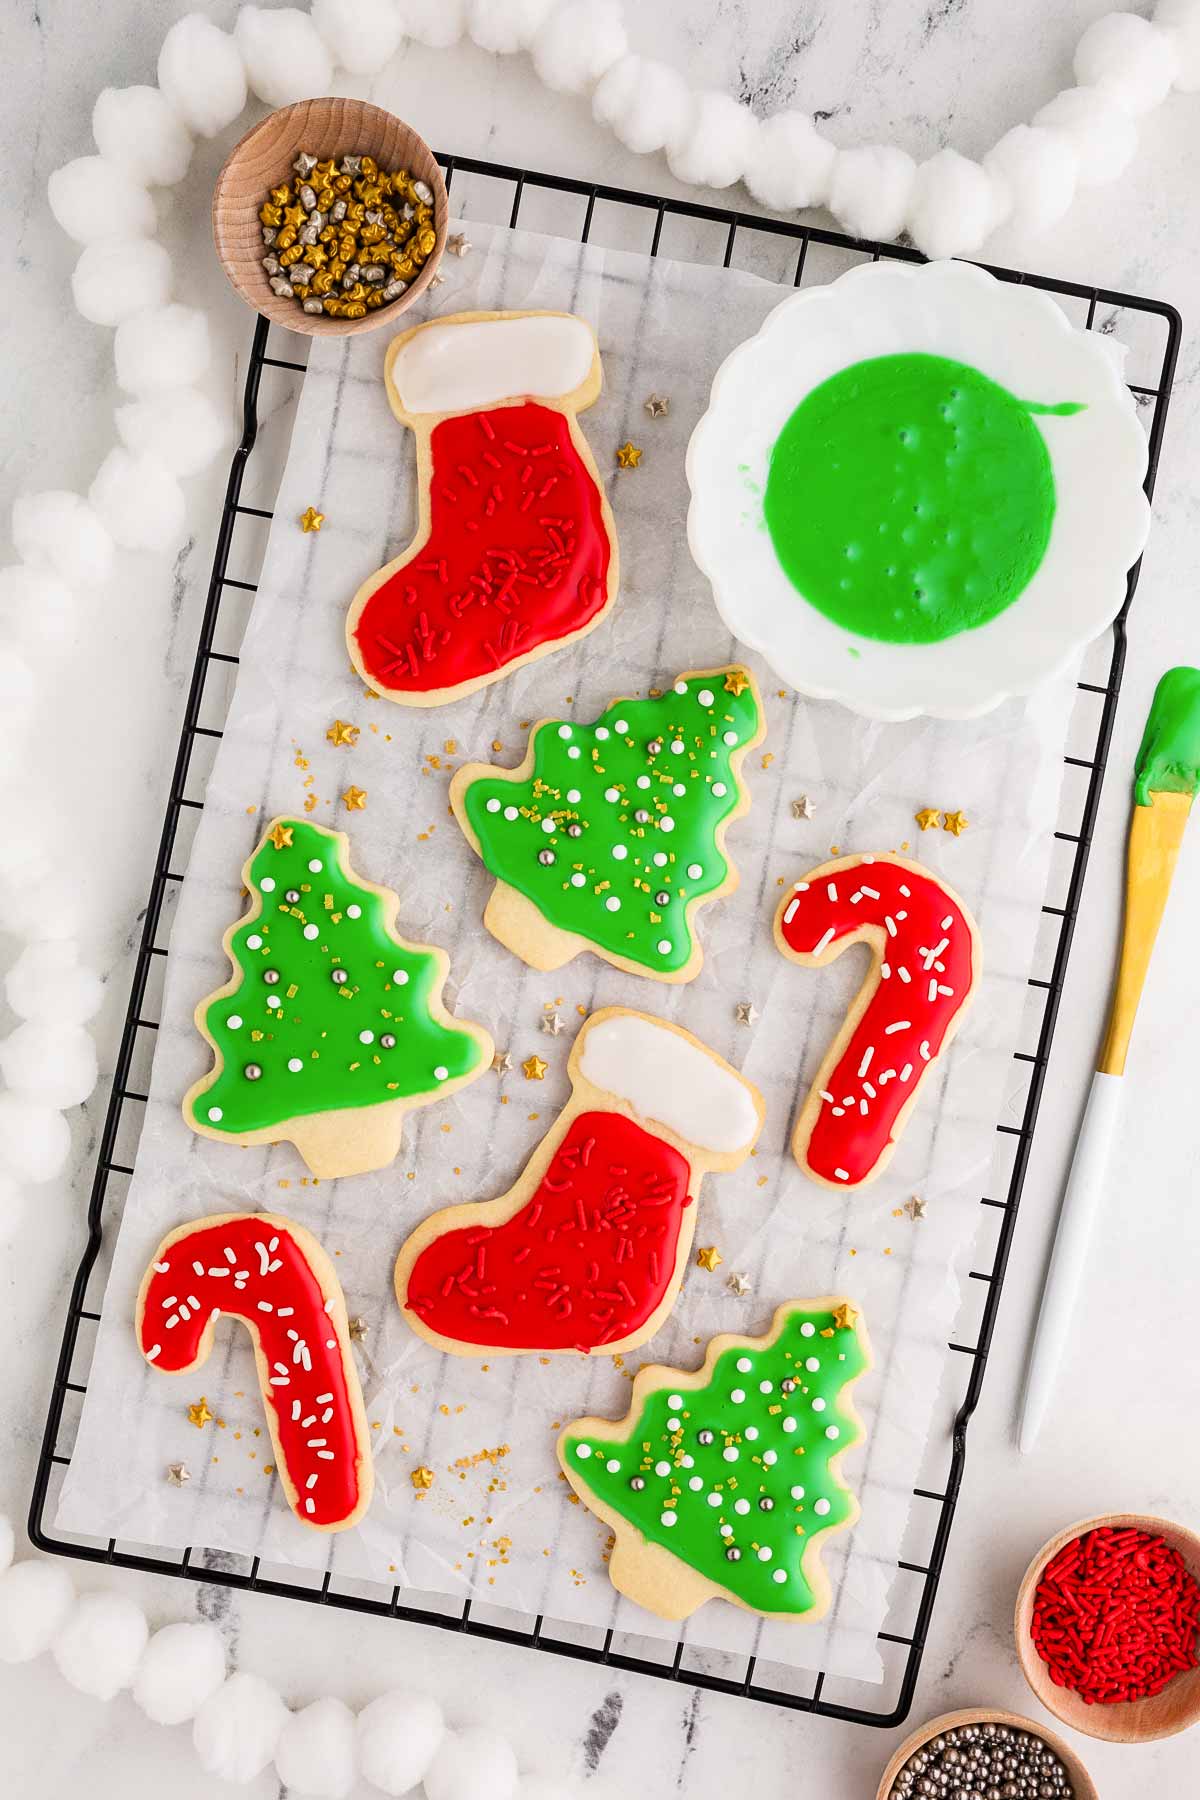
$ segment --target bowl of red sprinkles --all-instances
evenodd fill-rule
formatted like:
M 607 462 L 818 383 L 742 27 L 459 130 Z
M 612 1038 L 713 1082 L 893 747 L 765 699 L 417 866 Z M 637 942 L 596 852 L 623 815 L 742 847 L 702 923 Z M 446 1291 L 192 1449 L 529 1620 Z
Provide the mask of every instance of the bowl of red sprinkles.
M 1200 1719 L 1200 1537 L 1188 1529 L 1152 1516 L 1113 1513 L 1071 1525 L 1046 1544 L 1029 1566 L 1018 1593 L 1015 1624 L 1018 1655 L 1025 1677 L 1042 1704 L 1063 1722 L 1090 1736 L 1117 1742 L 1143 1742 L 1179 1733 Z

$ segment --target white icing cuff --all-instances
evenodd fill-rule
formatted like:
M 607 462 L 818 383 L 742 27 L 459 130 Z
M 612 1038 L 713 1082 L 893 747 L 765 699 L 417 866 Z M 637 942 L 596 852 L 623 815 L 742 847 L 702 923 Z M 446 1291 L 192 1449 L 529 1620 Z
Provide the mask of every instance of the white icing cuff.
M 660 1023 L 641 1015 L 619 1014 L 589 1027 L 577 1066 L 593 1085 L 628 1101 L 646 1120 L 659 1122 L 698 1147 L 721 1155 L 748 1151 L 760 1125 L 751 1089 L 738 1075 L 691 1041 Z
M 555 397 L 572 392 L 588 377 L 596 351 L 591 327 L 572 315 L 545 314 L 523 317 L 435 323 L 417 331 L 397 354 L 391 368 L 391 379 L 406 412 L 449 413 L 477 409 L 511 397 Z

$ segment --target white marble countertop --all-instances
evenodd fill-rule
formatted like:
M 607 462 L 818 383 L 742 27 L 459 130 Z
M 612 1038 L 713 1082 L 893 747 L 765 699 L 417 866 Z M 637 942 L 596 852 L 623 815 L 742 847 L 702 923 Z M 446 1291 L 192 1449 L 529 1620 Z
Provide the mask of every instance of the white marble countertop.
M 1066 1520 L 1123 1506 L 1186 1517 L 1200 1489 L 1200 1438 L 1194 1428 L 1198 1146 L 1193 1057 L 1186 1052 L 1200 986 L 1189 930 L 1200 896 L 1200 844 L 1186 847 L 1127 1077 L 1126 1122 L 1071 1352 L 1038 1454 L 1022 1461 L 1011 1441 L 1015 1398 L 1051 1222 L 1098 1035 L 1116 936 L 1128 772 L 1152 687 L 1166 665 L 1200 661 L 1194 566 L 1199 509 L 1191 487 L 1200 444 L 1194 341 L 1185 337 L 1106 789 L 1045 1103 L 982 1404 L 972 1427 L 965 1484 L 912 1718 L 983 1701 L 1041 1716 L 1014 1663 L 1010 1606 L 1030 1552 Z M 127 1580 L 157 1622 L 201 1613 L 218 1621 L 238 1664 L 269 1674 L 295 1704 L 331 1691 L 356 1704 L 419 1673 L 454 1720 L 483 1719 L 512 1733 L 523 1765 L 604 1796 L 671 1793 L 707 1800 L 737 1784 L 765 1795 L 868 1797 L 898 1737 L 433 1632 L 172 1582 L 82 1570 L 83 1584 Z M 1070 80 L 1070 50 L 1102 0 L 962 1 L 675 0 L 630 12 L 633 44 L 769 111 L 793 102 L 823 112 L 838 142 L 891 138 L 921 156 L 945 141 L 976 155 Z M 98 1028 L 102 1068 L 112 1068 L 225 478 L 223 467 L 189 485 L 193 537 L 175 564 L 130 554 L 84 616 L 73 657 L 46 679 L 30 750 L 30 792 L 77 852 L 93 900 L 89 947 L 107 974 L 110 996 Z M 48 170 L 91 147 L 86 121 L 99 86 L 153 80 L 158 43 L 188 0 L 107 0 L 106 6 L 3 0 L 9 102 L 0 121 L 12 216 L 5 245 L 3 504 L 22 488 L 87 484 L 111 439 L 111 334 L 77 319 L 67 286 L 75 252 L 53 225 L 43 195 Z M 1200 297 L 1195 171 L 1200 152 L 1200 98 L 1176 95 L 1144 124 L 1139 158 L 1116 187 L 1089 190 L 1049 241 L 993 243 L 994 259 L 1170 299 L 1190 318 Z M 387 75 L 387 98 L 439 147 L 661 191 L 678 192 L 660 158 L 636 159 L 598 128 L 578 100 L 546 94 L 523 59 L 490 59 L 468 47 L 402 53 Z M 126 1697 L 107 1707 L 69 1692 L 47 1659 L 0 1673 L 0 1790 L 50 1800 L 86 1790 L 100 1800 L 169 1787 L 178 1800 L 212 1792 L 182 1732 L 151 1726 Z M 0 1328 L 0 1509 L 24 1517 L 105 1098 L 103 1089 L 76 1122 L 74 1179 L 50 1189 L 4 1255 Z M 186 183 L 162 199 L 166 236 L 215 327 L 217 382 L 233 404 L 251 323 L 213 269 L 205 216 L 224 141 L 201 147 Z M 1200 1785 L 1200 1735 L 1135 1750 L 1079 1742 L 1105 1800 L 1191 1793 Z M 212 17 L 231 23 L 232 0 L 209 0 Z M 264 1775 L 253 1794 L 278 1792 Z

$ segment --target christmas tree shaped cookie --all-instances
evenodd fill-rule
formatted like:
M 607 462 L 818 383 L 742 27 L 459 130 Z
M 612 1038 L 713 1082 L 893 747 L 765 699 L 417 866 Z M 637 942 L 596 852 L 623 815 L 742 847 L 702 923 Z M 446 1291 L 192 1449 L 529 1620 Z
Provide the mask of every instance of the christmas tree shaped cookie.
M 441 999 L 449 961 L 440 949 L 408 943 L 393 932 L 398 896 L 357 877 L 350 868 L 346 835 L 286 816 L 274 820 L 242 872 L 252 908 L 223 938 L 233 970 L 231 980 L 197 1006 L 195 1022 L 217 1056 L 215 1067 L 189 1090 L 183 1102 L 184 1120 L 201 1135 L 246 1146 L 291 1140 L 314 1175 L 330 1177 L 368 1172 L 390 1163 L 399 1148 L 405 1114 L 473 1080 L 489 1066 L 494 1044 L 482 1026 L 450 1018 Z
M 567 1480 L 583 1502 L 616 1532 L 609 1570 L 615 1588 L 661 1618 L 681 1620 L 710 1598 L 720 1597 L 765 1616 L 805 1621 L 820 1617 L 829 1603 L 829 1584 L 818 1555 L 824 1534 L 854 1524 L 859 1505 L 839 1473 L 839 1458 L 862 1437 L 862 1427 L 848 1400 L 848 1389 L 871 1364 L 867 1333 L 856 1308 L 844 1298 L 785 1301 L 763 1338 L 721 1336 L 711 1341 L 703 1365 L 693 1373 L 649 1365 L 636 1376 L 630 1412 L 620 1421 L 586 1418 L 571 1423 L 559 1437 L 558 1456 Z
M 348 610 L 347 643 L 352 663 L 373 690 L 403 705 L 446 704 L 595 629 L 616 597 L 618 579 L 617 542 L 612 516 L 577 416 L 600 394 L 603 374 L 594 332 L 585 321 L 568 313 L 463 313 L 419 325 L 398 337 L 388 350 L 384 374 L 391 408 L 417 439 L 419 524 L 411 545 L 363 584 Z
M 643 699 L 619 699 L 590 725 L 543 719 L 533 728 L 525 761 L 513 772 L 470 763 L 458 770 L 450 786 L 453 811 L 472 845 L 496 880 L 483 920 L 493 936 L 537 970 L 554 970 L 587 948 L 626 971 L 676 983 L 693 979 L 703 962 L 693 917 L 701 905 L 735 889 L 739 874 L 723 853 L 726 830 L 750 803 L 740 772 L 745 754 L 764 734 L 758 689 L 747 671 L 733 667 L 684 674 L 666 692 Z

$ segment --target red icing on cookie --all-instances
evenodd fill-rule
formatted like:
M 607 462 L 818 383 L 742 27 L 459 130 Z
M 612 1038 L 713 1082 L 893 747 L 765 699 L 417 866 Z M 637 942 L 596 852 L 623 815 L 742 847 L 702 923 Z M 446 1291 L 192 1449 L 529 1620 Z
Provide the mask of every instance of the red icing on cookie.
M 910 1102 L 971 995 L 976 974 L 973 925 L 958 900 L 936 879 L 911 864 L 881 857 L 818 869 L 782 904 L 777 922 L 787 948 L 805 959 L 828 959 L 829 952 L 873 926 L 882 954 L 866 980 L 871 995 L 860 1020 L 832 1066 L 823 1066 L 815 1086 L 821 1093 L 821 1103 L 800 1161 L 829 1183 L 853 1185 L 869 1179 L 893 1141 L 897 1117 Z
M 275 1446 L 296 1494 L 295 1510 L 308 1524 L 334 1530 L 355 1512 L 362 1497 L 367 1448 L 358 1441 L 357 1421 L 362 1402 L 353 1404 L 344 1366 L 345 1324 L 330 1317 L 334 1305 L 344 1318 L 343 1303 L 328 1299 L 304 1252 L 283 1221 L 270 1215 L 236 1215 L 204 1222 L 166 1241 L 143 1283 L 139 1315 L 140 1348 L 156 1369 L 180 1374 L 203 1363 L 211 1345 L 211 1326 L 220 1315 L 234 1315 L 252 1328 L 267 1366 L 258 1370 Z
M 369 596 L 353 628 L 364 670 L 378 688 L 395 692 L 429 692 L 489 677 L 514 660 L 583 629 L 606 605 L 610 548 L 598 486 L 572 440 L 568 418 L 556 409 L 528 402 L 444 419 L 431 431 L 430 533 L 425 543 Z
M 431 1331 L 466 1342 L 532 1350 L 592 1350 L 627 1337 L 654 1312 L 673 1278 L 682 1211 L 690 1203 L 688 1163 L 678 1151 L 621 1114 L 587 1111 L 575 1118 L 531 1200 L 504 1225 L 448 1231 L 421 1251 L 409 1276 L 407 1303 Z

